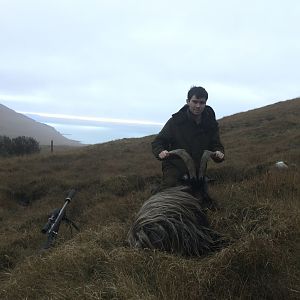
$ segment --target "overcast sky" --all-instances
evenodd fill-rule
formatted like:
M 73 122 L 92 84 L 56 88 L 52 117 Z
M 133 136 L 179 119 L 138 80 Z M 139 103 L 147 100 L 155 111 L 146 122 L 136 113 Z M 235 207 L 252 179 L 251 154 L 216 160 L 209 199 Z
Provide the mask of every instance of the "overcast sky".
M 42 0 L 0 0 L 0 102 L 10 108 L 55 127 L 60 131 L 68 130 L 71 138 L 90 143 L 125 137 L 146 135 L 157 132 L 170 116 L 184 105 L 188 89 L 193 85 L 206 87 L 209 95 L 208 104 L 213 107 L 218 118 L 300 96 L 300 1 L 253 0 L 249 1 L 178 0 L 71 0 Z

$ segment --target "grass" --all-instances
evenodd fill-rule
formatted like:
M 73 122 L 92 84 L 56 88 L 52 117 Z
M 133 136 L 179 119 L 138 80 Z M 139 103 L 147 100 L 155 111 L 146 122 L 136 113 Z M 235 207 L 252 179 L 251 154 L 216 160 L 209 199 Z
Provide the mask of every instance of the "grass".
M 299 136 L 300 120 L 293 116 L 300 114 L 300 99 L 295 99 L 225 118 L 220 120 L 221 134 L 226 150 L 226 161 L 221 164 L 209 163 L 208 174 L 217 180 L 210 187 L 210 194 L 218 200 L 221 210 L 207 213 L 213 229 L 223 234 L 232 242 L 220 251 L 197 258 L 186 258 L 157 251 L 130 249 L 127 244 L 126 235 L 135 215 L 145 200 L 149 198 L 152 184 L 160 180 L 160 163 L 152 157 L 150 145 L 153 136 L 136 139 L 126 139 L 54 153 L 42 153 L 25 157 L 0 159 L 0 299 L 300 299 L 300 180 L 299 176 L 300 154 Z M 49 213 L 55 208 L 62 206 L 67 192 L 70 188 L 76 188 L 77 193 L 68 208 L 68 216 L 82 228 L 80 232 L 71 231 L 63 223 L 55 247 L 48 251 L 40 251 L 46 237 L 40 233 Z M 271 167 L 278 160 L 284 160 L 297 166 L 280 173 Z

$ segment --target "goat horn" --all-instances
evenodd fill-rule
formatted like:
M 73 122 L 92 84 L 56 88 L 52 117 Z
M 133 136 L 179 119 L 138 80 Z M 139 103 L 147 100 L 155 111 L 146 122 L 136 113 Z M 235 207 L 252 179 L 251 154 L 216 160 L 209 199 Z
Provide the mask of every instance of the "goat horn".
M 206 149 L 203 153 L 200 164 L 199 171 L 199 179 L 201 179 L 205 175 L 207 167 L 207 163 L 208 161 L 211 157 L 213 153 L 212 151 L 207 150 Z
M 189 173 L 190 179 L 196 179 L 196 172 L 194 162 L 190 155 L 183 149 L 177 149 L 169 151 L 170 154 L 173 154 L 179 156 L 184 162 L 187 168 Z

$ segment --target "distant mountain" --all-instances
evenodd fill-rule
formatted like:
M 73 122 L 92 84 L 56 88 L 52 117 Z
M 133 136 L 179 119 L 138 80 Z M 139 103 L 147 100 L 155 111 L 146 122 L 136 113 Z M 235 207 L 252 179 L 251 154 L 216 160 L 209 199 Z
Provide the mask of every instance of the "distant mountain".
M 54 145 L 75 146 L 83 146 L 80 142 L 66 138 L 54 128 L 48 125 L 38 122 L 7 107 L 1 104 L 0 105 L 0 135 L 4 135 L 13 138 L 20 136 L 25 136 L 32 137 L 38 141 L 42 145 L 50 145 L 52 139 L 54 144 Z

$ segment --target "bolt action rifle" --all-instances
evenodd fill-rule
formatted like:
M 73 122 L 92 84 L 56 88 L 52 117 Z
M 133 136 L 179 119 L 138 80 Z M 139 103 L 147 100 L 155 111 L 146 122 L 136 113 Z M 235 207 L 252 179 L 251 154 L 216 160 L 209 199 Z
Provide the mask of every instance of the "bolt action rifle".
M 75 223 L 66 217 L 66 208 L 69 203 L 70 203 L 76 192 L 74 189 L 70 190 L 65 200 L 65 202 L 62 208 L 61 209 L 57 208 L 53 210 L 49 217 L 48 221 L 44 226 L 41 231 L 43 233 L 48 235 L 47 240 L 44 246 L 43 245 L 43 249 L 47 249 L 53 246 L 58 233 L 61 222 L 63 221 L 68 224 L 71 228 L 72 230 L 72 225 L 78 232 L 79 230 L 78 226 Z

